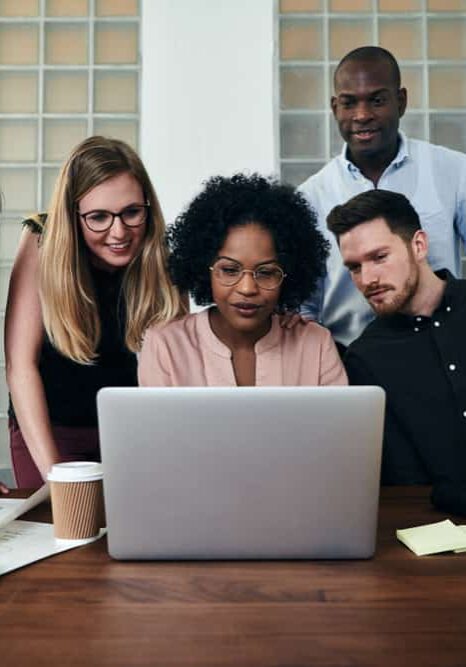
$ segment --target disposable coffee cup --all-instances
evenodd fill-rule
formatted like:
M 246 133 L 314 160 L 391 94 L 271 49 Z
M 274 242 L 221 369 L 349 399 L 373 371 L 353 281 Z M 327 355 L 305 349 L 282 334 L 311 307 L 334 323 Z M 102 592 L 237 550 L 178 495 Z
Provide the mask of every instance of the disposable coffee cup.
M 101 463 L 77 461 L 75 462 L 66 462 L 53 465 L 48 475 L 50 490 L 55 538 L 81 540 L 97 536 L 103 524 L 104 511 L 103 498 L 103 476 Z

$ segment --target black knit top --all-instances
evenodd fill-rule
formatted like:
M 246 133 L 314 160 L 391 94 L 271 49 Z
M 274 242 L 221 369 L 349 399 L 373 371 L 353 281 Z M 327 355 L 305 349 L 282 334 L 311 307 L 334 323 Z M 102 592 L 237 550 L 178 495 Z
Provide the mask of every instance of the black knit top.
M 137 386 L 137 364 L 136 355 L 128 350 L 124 342 L 125 324 L 125 309 L 121 290 L 123 271 L 107 272 L 90 266 L 101 325 L 101 338 L 97 351 L 97 357 L 92 365 L 88 365 L 77 363 L 62 355 L 51 343 L 46 335 L 40 355 L 39 370 L 44 386 L 48 409 L 52 424 L 68 426 L 97 426 L 96 395 L 99 389 L 108 386 Z M 34 232 L 40 232 L 40 228 L 32 222 L 26 221 L 26 225 Z M 14 409 L 10 402 L 10 415 L 14 416 Z

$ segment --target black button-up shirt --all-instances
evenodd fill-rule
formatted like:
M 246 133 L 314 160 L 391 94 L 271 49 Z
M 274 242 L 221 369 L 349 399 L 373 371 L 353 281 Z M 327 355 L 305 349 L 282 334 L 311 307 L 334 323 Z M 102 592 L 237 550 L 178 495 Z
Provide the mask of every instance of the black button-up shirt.
M 361 336 L 349 346 L 344 361 L 351 384 L 372 384 L 382 386 L 387 394 L 387 401 L 382 469 L 382 484 L 426 484 L 444 480 L 453 481 L 466 481 L 466 280 L 457 280 L 446 270 L 435 273 L 440 279 L 447 281 L 442 301 L 431 317 L 398 314 L 388 317 L 379 317 L 369 324 Z

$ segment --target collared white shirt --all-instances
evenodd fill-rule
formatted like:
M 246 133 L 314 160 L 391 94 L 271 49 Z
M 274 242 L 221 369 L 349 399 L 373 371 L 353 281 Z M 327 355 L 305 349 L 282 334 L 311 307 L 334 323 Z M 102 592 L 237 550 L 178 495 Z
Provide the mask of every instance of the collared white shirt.
M 434 271 L 446 267 L 456 278 L 461 276 L 461 241 L 466 244 L 466 154 L 422 141 L 408 138 L 400 131 L 400 147 L 397 155 L 381 176 L 377 188 L 403 193 L 411 202 L 419 214 L 422 226 L 429 238 L 429 261 Z M 299 188 L 317 214 L 319 228 L 332 245 L 327 263 L 327 275 L 316 292 L 302 305 L 302 313 L 329 328 L 336 340 L 347 345 L 359 336 L 374 315 L 364 298 L 353 285 L 349 273 L 343 264 L 336 240 L 326 227 L 326 218 L 332 208 L 363 192 L 371 190 L 374 186 L 346 156 L 347 148 L 346 143 L 341 153 L 330 161 L 326 166 L 302 184 Z

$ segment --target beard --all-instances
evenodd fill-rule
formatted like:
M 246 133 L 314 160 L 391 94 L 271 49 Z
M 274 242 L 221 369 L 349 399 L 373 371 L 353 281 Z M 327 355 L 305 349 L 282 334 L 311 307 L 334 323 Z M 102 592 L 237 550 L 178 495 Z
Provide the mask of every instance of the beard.
M 368 300 L 371 307 L 378 316 L 384 317 L 393 315 L 397 313 L 409 311 L 409 306 L 418 289 L 419 277 L 419 270 L 414 261 L 411 265 L 410 274 L 400 289 L 396 289 L 393 285 L 386 284 L 382 285 L 378 285 L 376 289 L 366 290 L 364 297 Z M 377 303 L 370 302 L 370 295 L 381 290 L 387 290 L 385 300 Z M 389 298 L 390 291 L 393 291 L 393 295 Z

